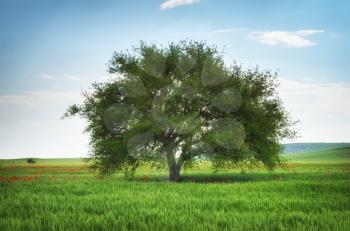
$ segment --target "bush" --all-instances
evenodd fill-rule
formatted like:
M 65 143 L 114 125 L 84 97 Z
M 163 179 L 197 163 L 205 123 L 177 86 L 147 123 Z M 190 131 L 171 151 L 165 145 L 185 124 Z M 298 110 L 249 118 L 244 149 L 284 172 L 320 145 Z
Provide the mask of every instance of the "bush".
M 36 163 L 36 160 L 32 158 L 28 158 L 27 161 L 27 163 Z

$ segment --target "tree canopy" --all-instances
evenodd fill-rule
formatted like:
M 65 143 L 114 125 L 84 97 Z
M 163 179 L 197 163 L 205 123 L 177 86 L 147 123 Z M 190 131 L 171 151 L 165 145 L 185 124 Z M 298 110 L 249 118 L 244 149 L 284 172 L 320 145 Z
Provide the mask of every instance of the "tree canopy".
M 104 174 L 112 173 L 117 170 L 131 174 L 141 163 L 166 164 L 169 170 L 169 180 L 174 181 L 180 180 L 180 172 L 183 165 L 200 158 L 211 161 L 218 166 L 223 163 L 235 163 L 245 160 L 262 162 L 271 169 L 279 160 L 279 154 L 282 150 L 281 139 L 293 137 L 295 133 L 291 127 L 292 123 L 276 91 L 278 85 L 276 73 L 255 68 L 245 70 L 234 62 L 230 67 L 226 65 L 221 54 L 216 47 L 209 46 L 203 42 L 184 41 L 163 46 L 142 43 L 131 52 L 115 52 L 109 63 L 109 72 L 114 77 L 105 82 L 93 84 L 90 90 L 83 93 L 84 101 L 81 105 L 71 105 L 64 116 L 79 115 L 87 121 L 86 131 L 90 134 L 92 165 L 97 168 Z

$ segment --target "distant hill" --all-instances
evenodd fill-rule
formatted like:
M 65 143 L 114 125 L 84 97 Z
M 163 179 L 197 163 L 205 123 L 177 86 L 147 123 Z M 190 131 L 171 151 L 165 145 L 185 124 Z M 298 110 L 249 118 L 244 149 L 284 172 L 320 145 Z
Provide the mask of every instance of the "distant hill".
M 49 159 L 33 158 L 37 162 L 34 164 L 39 165 L 79 165 L 84 164 L 84 158 L 53 158 Z M 27 165 L 27 158 L 22 158 L 20 159 L 0 159 L 0 165 L 3 164 L 14 164 L 23 165 L 21 164 Z
M 307 152 L 311 152 L 318 151 L 335 149 L 340 148 L 350 147 L 350 143 L 291 143 L 289 144 L 284 144 L 284 154 L 295 153 Z
M 291 153 L 283 156 L 288 160 L 295 161 L 309 162 L 318 161 L 332 162 L 345 161 L 350 161 L 350 147 L 344 147 L 342 148 L 338 148 L 330 150 L 324 150 L 311 152 L 307 152 Z

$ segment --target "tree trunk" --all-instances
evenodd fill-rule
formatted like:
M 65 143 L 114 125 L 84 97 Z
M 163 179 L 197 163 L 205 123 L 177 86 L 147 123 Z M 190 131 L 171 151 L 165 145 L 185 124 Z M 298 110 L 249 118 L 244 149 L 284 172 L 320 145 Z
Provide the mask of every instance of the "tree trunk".
M 179 159 L 177 162 L 175 158 L 175 153 L 171 152 L 168 152 L 167 154 L 167 158 L 169 174 L 169 181 L 175 182 L 179 182 L 180 180 L 180 173 L 183 162 L 182 158 L 179 158 Z
M 169 181 L 175 182 L 179 182 L 180 180 L 180 175 L 181 165 L 180 167 L 175 164 L 176 165 L 173 165 L 169 166 Z

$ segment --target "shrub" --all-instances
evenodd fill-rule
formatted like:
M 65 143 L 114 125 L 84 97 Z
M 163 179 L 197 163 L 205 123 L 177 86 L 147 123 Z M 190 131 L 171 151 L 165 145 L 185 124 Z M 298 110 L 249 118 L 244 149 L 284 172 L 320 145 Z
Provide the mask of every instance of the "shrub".
M 32 158 L 28 158 L 27 161 L 27 163 L 36 163 L 36 160 Z

